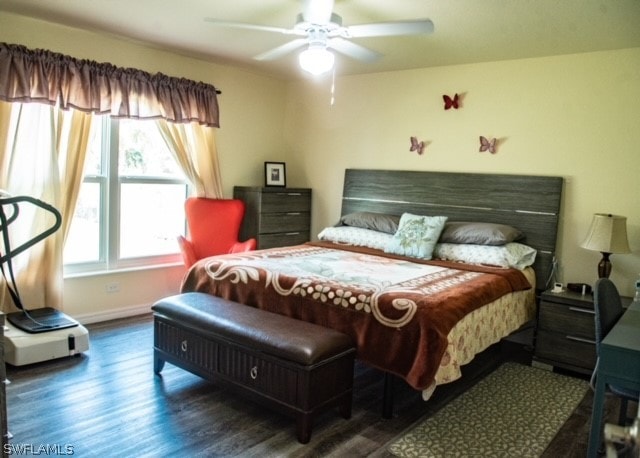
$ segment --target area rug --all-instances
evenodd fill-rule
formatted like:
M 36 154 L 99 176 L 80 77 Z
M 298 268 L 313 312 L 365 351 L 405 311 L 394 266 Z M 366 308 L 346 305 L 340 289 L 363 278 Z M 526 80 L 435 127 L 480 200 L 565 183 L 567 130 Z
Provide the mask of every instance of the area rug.
M 402 458 L 417 457 L 539 457 L 584 396 L 588 388 L 588 382 L 536 368 L 514 363 L 505 363 L 471 388 L 430 417 L 420 422 L 388 447 L 387 452 Z

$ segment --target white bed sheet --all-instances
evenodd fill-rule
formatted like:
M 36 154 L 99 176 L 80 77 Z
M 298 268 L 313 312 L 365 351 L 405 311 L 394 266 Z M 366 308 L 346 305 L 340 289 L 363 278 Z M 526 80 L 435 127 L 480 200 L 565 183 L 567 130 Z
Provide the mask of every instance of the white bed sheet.
M 536 310 L 535 301 L 535 271 L 529 267 L 522 271 L 532 286 L 530 290 L 510 293 L 470 313 L 457 323 L 448 335 L 448 347 L 442 359 L 433 384 L 422 392 L 423 399 L 427 400 L 431 397 L 437 386 L 455 381 L 461 377 L 461 367 L 470 362 L 476 355 L 510 334 L 535 317 Z

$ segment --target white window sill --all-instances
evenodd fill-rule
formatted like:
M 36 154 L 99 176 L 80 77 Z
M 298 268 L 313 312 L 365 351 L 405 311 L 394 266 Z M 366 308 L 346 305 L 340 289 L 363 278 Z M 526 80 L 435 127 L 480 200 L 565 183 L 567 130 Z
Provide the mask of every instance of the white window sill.
M 163 269 L 179 267 L 185 265 L 181 262 L 169 262 L 171 263 L 154 264 L 139 266 L 126 267 L 107 270 L 96 270 L 83 272 L 65 273 L 64 275 L 64 279 L 86 278 L 133 272 Z

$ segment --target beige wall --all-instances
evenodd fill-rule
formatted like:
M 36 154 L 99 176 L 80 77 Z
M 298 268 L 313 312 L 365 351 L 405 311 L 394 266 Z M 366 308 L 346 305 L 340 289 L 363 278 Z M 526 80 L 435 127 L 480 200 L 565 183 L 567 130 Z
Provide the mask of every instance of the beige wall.
M 599 254 L 579 248 L 594 211 L 627 215 L 631 255 L 613 255 L 613 279 L 627 295 L 640 268 L 640 214 L 638 207 L 640 160 L 640 129 L 636 129 L 640 112 L 640 49 L 405 71 L 337 78 L 335 104 L 330 106 L 329 79 L 288 83 L 237 68 L 192 59 L 104 36 L 0 13 L 0 41 L 44 48 L 82 58 L 86 58 L 209 82 L 220 88 L 221 125 L 217 137 L 226 196 L 230 196 L 234 185 L 262 184 L 264 160 L 286 160 L 288 185 L 313 187 L 313 233 L 337 221 L 345 167 L 562 175 L 566 180 L 559 244 L 562 281 L 594 282 Z M 114 273 L 89 277 L 68 278 L 65 282 L 65 311 L 87 322 L 145 311 L 158 298 L 176 292 L 184 269 L 178 267 Z M 498 154 L 478 153 L 478 135 L 500 138 Z M 443 111 L 442 94 L 464 93 L 462 109 Z M 414 135 L 429 143 L 422 157 L 409 152 L 409 137 Z M 120 292 L 106 294 L 105 284 L 119 282 Z
M 600 254 L 579 248 L 595 211 L 628 216 L 628 235 L 633 254 L 612 256 L 613 272 L 611 277 L 625 294 L 631 295 L 633 282 L 640 271 L 640 127 L 640 48 L 626 50 L 534 59 L 454 66 L 338 78 L 336 82 L 336 103 L 329 105 L 329 81 L 296 83 L 289 86 L 286 126 L 289 180 L 305 183 L 314 189 L 313 233 L 335 222 L 339 215 L 344 168 L 364 168 L 507 173 L 563 176 L 566 180 L 559 240 L 560 281 L 594 283 Z M 501 139 L 496 155 L 478 152 L 480 135 Z M 464 93 L 462 109 L 443 110 L 442 94 Z M 409 136 L 415 136 L 429 143 L 422 156 L 409 152 Z

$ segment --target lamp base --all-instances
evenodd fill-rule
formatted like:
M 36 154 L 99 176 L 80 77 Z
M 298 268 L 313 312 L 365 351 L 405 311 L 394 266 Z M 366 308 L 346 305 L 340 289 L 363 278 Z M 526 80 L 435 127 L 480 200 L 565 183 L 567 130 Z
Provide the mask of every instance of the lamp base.
M 610 263 L 609 257 L 611 253 L 602 252 L 603 256 L 598 265 L 598 272 L 599 278 L 609 278 L 612 268 L 611 261 Z

